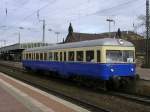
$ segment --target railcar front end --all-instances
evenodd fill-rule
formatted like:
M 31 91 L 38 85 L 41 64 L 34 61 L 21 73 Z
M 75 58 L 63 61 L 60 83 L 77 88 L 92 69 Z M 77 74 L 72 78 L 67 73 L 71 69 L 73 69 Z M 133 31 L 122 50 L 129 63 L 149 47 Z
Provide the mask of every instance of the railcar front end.
M 121 86 L 122 85 L 126 84 L 133 79 L 135 79 L 136 75 L 136 71 L 135 58 L 135 48 L 133 47 L 106 47 L 105 50 L 105 63 L 104 74 L 102 75 L 107 76 L 109 76 L 106 78 L 110 78 L 107 80 L 109 80 L 109 84 L 115 86 L 115 89 L 117 86 L 117 88 Z

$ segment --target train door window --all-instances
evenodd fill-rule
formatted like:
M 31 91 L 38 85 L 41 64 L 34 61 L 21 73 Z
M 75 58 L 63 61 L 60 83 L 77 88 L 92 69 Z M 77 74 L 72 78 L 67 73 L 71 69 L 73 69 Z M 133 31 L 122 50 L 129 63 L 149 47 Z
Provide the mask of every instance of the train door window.
M 36 53 L 34 53 L 34 60 L 36 60 Z
M 40 53 L 40 60 L 43 60 L 43 53 Z
M 64 52 L 64 61 L 66 61 L 66 52 Z
M 39 60 L 39 53 L 36 53 L 36 60 Z
M 77 51 L 77 56 L 76 57 L 77 59 L 75 60 L 79 61 L 83 61 L 84 55 L 83 51 Z
M 97 50 L 97 62 L 101 62 L 101 54 L 100 50 Z
M 50 61 L 53 60 L 53 53 L 51 52 L 49 52 L 49 59 Z
M 47 60 L 47 53 L 44 53 L 44 60 Z
M 62 61 L 62 52 L 60 52 L 60 61 Z
M 54 52 L 54 60 L 57 61 L 58 61 L 58 52 Z
M 89 62 L 94 62 L 94 51 L 92 50 L 88 51 L 86 51 L 86 61 Z
M 68 51 L 68 61 L 74 61 L 74 51 L 70 51 L 69 53 Z

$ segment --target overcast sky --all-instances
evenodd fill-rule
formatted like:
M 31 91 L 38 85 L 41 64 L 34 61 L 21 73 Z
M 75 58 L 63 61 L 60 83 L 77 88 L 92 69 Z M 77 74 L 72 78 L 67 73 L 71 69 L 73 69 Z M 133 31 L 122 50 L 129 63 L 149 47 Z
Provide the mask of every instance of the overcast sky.
M 60 32 L 59 39 L 59 43 L 64 38 L 65 38 L 68 32 L 68 26 L 71 21 L 74 31 L 74 32 L 89 33 L 97 33 L 108 32 L 108 22 L 105 20 L 110 17 L 111 19 L 115 20 L 115 24 L 112 23 L 111 27 L 111 31 L 116 31 L 117 28 L 121 28 L 121 30 L 133 30 L 133 23 L 136 25 L 138 21 L 137 17 L 142 14 L 145 14 L 145 0 L 0 0 L 0 40 L 7 40 L 7 45 L 17 43 L 18 41 L 18 32 L 21 32 L 21 43 L 26 42 L 42 42 L 42 22 L 38 21 L 45 19 L 46 21 L 46 35 L 45 40 L 49 43 L 57 43 L 57 36 L 54 32 Z M 0 46 L 2 46 L 4 42 L 0 41 Z M 23 27 L 25 29 L 19 29 L 19 27 Z M 52 31 L 48 31 L 49 28 Z

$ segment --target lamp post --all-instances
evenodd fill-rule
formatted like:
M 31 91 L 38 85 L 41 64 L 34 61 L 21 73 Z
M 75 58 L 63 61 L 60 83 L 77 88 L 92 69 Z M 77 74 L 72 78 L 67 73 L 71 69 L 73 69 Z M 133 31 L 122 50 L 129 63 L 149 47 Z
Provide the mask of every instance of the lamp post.
M 45 20 L 44 19 L 39 21 L 43 23 L 43 34 L 42 39 L 42 43 L 45 43 L 45 28 L 46 24 L 45 26 Z
M 52 29 L 48 29 L 49 32 L 53 31 L 57 36 L 57 42 L 55 43 L 58 43 L 59 39 L 58 39 L 60 32 L 56 31 L 55 31 Z
M 58 34 L 59 36 L 60 32 L 55 32 L 55 33 L 57 36 L 57 44 L 58 42 Z
M 115 22 L 114 23 L 116 22 L 112 19 L 107 19 L 105 20 L 109 22 L 109 36 L 111 39 L 111 22 Z

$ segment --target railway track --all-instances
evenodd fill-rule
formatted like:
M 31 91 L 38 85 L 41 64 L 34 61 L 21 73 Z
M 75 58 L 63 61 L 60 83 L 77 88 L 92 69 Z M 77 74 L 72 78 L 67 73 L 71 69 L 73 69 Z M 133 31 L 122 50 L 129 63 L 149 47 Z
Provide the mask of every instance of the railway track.
M 106 109 L 105 109 L 102 107 L 97 106 L 92 104 L 88 102 L 86 102 L 76 98 L 74 98 L 70 95 L 66 95 L 64 94 L 49 88 L 47 87 L 49 86 L 42 86 L 46 84 L 43 84 L 39 83 L 34 80 L 31 80 L 31 77 L 26 78 L 18 76 L 19 75 L 14 75 L 10 74 L 13 73 L 17 71 L 24 73 L 28 73 L 24 70 L 16 68 L 18 67 L 13 67 L 13 70 L 11 66 L 4 66 L 7 67 L 13 71 L 9 72 L 3 71 L 3 72 L 12 77 L 22 81 L 26 83 L 31 85 L 32 86 L 36 87 L 42 90 L 43 90 L 48 93 L 53 94 L 59 97 L 72 102 L 78 105 L 88 109 L 93 112 L 111 112 L 110 110 Z
M 75 103 L 84 107 L 92 111 L 97 112 L 111 112 L 111 110 L 109 109 L 105 109 L 105 108 L 101 106 L 96 104 L 95 102 L 95 104 L 91 102 L 88 102 L 85 100 L 80 99 L 80 97 L 78 98 L 68 94 L 67 95 L 58 91 L 53 88 L 49 88 L 48 83 L 40 83 L 43 82 L 48 82 L 43 80 L 41 81 L 37 80 L 34 75 L 26 75 L 28 74 L 25 70 L 17 68 L 17 67 L 8 66 L 7 65 L 3 65 L 3 66 L 2 70 L 0 70 L 1 71 L 7 74 L 24 82 L 37 87 L 49 93 L 51 93 L 65 99 Z M 119 97 L 125 99 L 136 102 L 142 104 L 146 105 L 150 105 L 150 99 L 145 97 L 141 97 L 133 95 L 120 93 L 118 92 L 103 92 L 103 94 L 107 94 Z M 20 77 L 20 74 L 25 74 L 24 76 Z M 6 66 L 7 68 L 7 70 L 3 70 L 6 69 Z M 1 63 L 0 66 L 2 66 Z M 37 75 L 36 76 L 37 78 Z
M 120 97 L 126 99 L 134 101 L 138 103 L 141 103 L 145 105 L 150 105 L 150 98 L 148 97 L 146 97 L 134 95 L 124 93 L 116 92 L 110 92 L 111 95 L 112 93 L 112 95 Z

